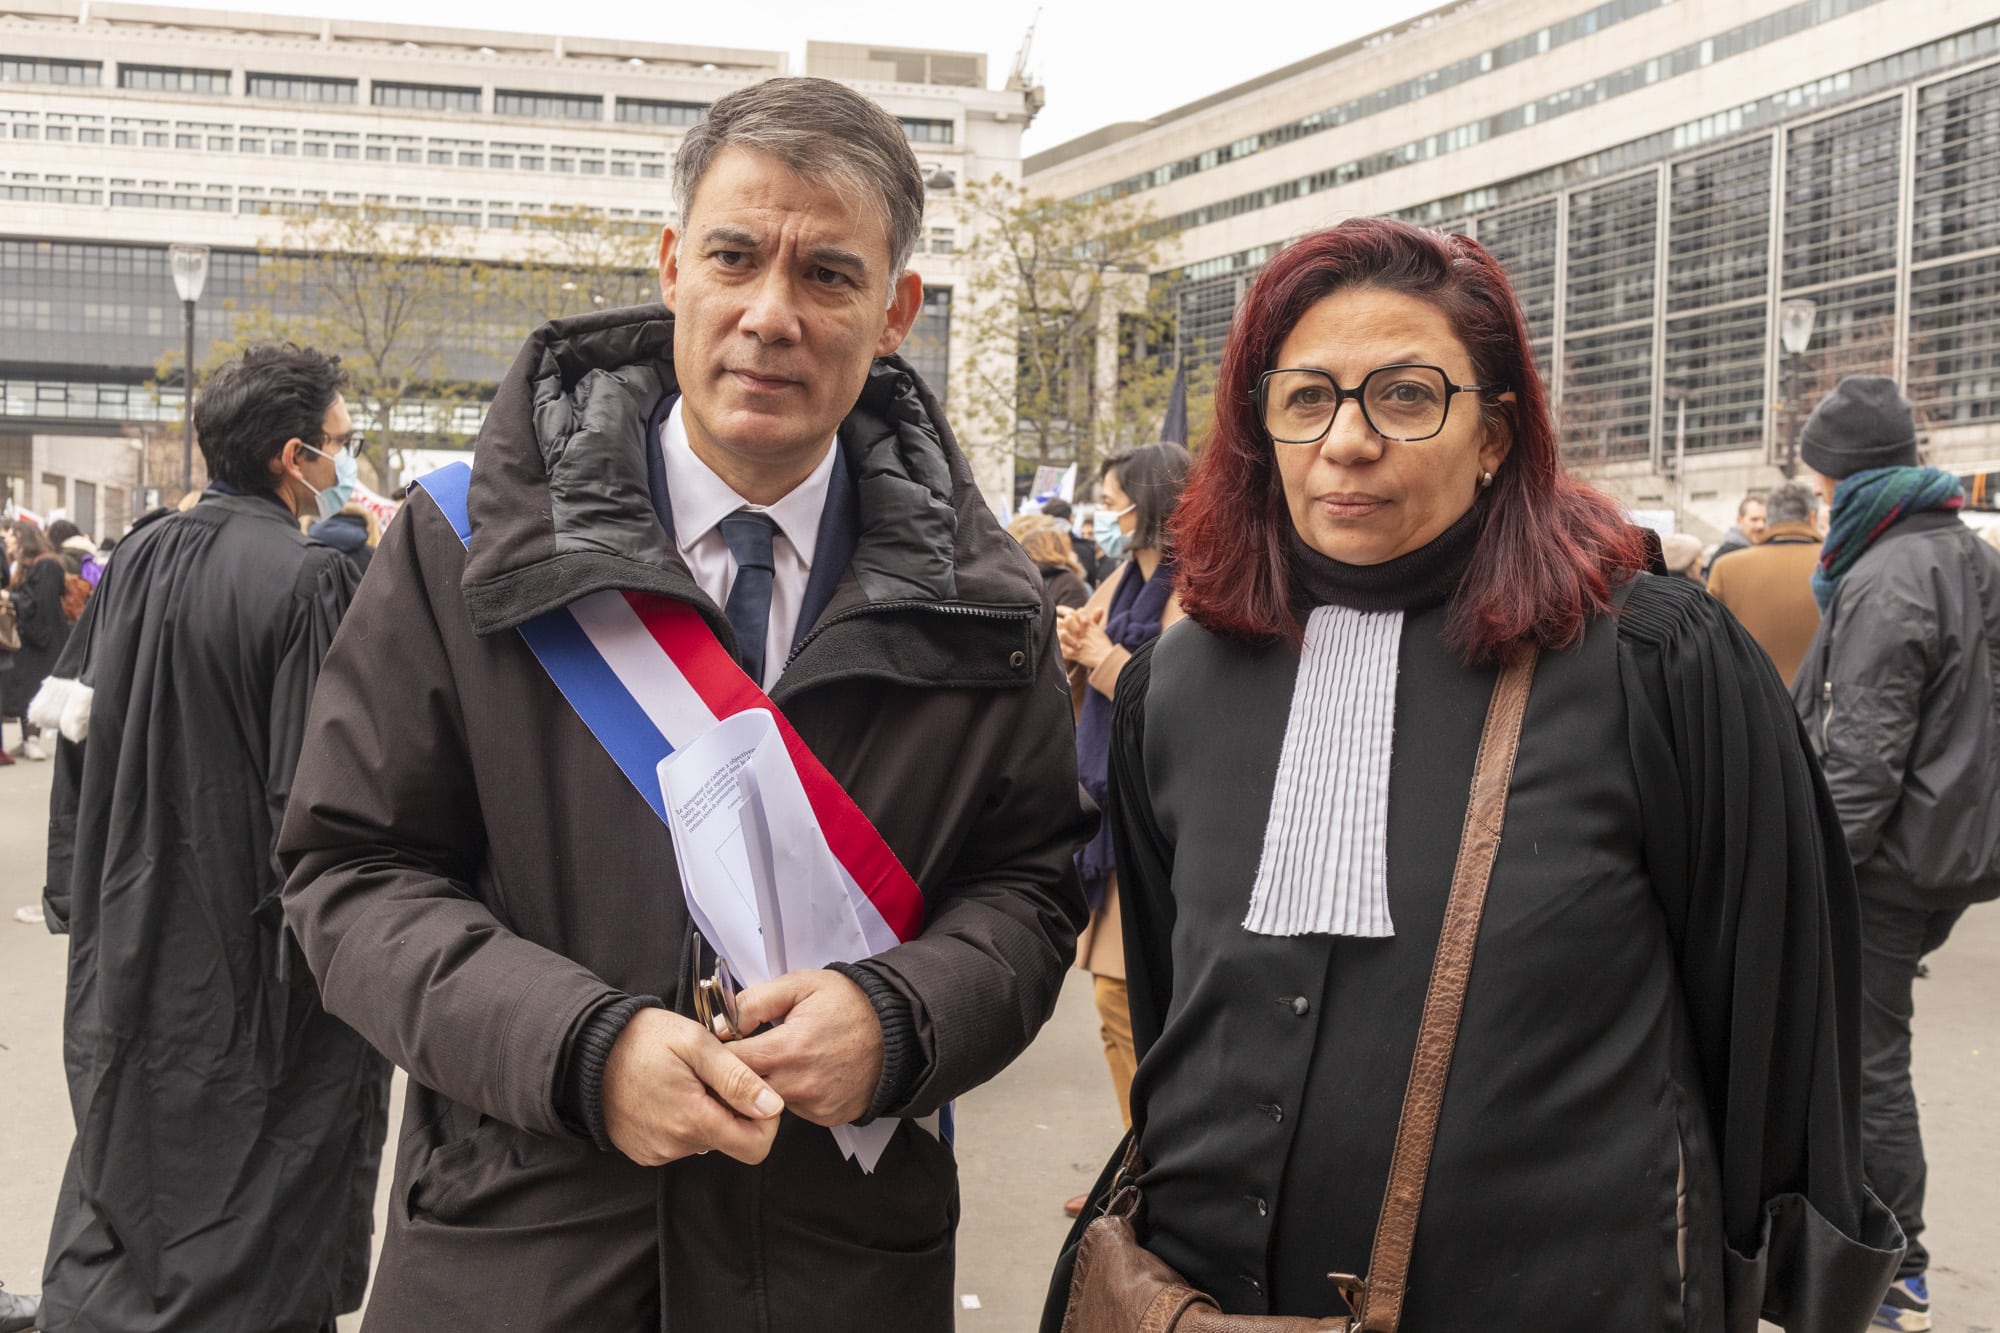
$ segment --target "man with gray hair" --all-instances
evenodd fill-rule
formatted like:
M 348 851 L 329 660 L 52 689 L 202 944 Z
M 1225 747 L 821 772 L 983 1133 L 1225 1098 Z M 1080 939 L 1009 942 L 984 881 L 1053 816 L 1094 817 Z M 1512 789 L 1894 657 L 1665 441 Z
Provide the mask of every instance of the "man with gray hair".
M 1818 508 L 1818 498 L 1806 483 L 1784 482 L 1762 498 L 1766 527 L 1762 543 L 1718 556 L 1709 569 L 1708 591 L 1727 606 L 1772 660 L 1781 679 L 1789 686 L 1819 625 L 1820 613 L 1812 592 L 1811 577 L 1819 559 L 1821 536 L 1814 522 Z
M 499 388 L 469 470 L 432 477 L 389 531 L 323 673 L 281 848 L 290 870 L 285 906 L 328 1005 L 411 1074 L 394 1194 L 367 1330 L 942 1329 L 951 1327 L 957 1191 L 947 1104 L 1012 1061 L 1050 1015 L 1085 912 L 1071 857 L 1092 822 L 1078 799 L 1066 681 L 1035 571 L 985 506 L 934 393 L 895 352 L 919 311 L 922 281 L 906 267 L 922 225 L 923 181 L 897 120 L 829 80 L 787 77 L 729 94 L 683 142 L 659 263 L 664 305 L 590 313 L 538 329 Z M 814 827 L 891 936 L 870 957 L 777 976 L 698 1023 L 698 1001 L 728 987 L 684 900 L 656 764 L 690 742 L 690 708 L 719 717 L 768 708 L 796 732 L 785 751 L 811 801 Z M 897 1119 L 871 1173 L 821 1127 Z

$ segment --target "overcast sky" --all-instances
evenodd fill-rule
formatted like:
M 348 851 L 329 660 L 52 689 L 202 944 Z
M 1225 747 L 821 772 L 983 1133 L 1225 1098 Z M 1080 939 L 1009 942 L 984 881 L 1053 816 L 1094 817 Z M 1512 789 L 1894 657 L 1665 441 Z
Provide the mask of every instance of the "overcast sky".
M 594 0 L 587 4 L 553 7 L 541 0 L 204 0 L 214 8 L 535 32 L 554 32 L 792 51 L 794 69 L 801 71 L 808 38 L 986 52 L 990 86 L 1001 86 L 1040 7 L 1029 69 L 1048 90 L 1047 106 L 1027 132 L 1024 151 L 1031 154 L 1111 122 L 1145 118 L 1431 8 L 1438 0 L 1372 0 L 1368 3 L 1305 3 L 1300 0 L 1238 0 L 1231 4 L 1147 3 L 1142 0 L 1056 0 L 1043 8 L 1034 0 L 918 0 L 917 4 L 833 0 L 715 0 L 687 6 L 652 0 Z

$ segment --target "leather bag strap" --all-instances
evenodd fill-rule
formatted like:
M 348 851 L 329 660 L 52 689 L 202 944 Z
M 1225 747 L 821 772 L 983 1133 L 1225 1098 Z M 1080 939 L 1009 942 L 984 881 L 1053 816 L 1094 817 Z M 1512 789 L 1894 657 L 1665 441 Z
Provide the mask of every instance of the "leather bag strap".
M 1537 655 L 1532 645 L 1503 668 L 1495 684 L 1478 749 L 1466 818 L 1399 1124 L 1388 1181 L 1355 1328 L 1361 1333 L 1395 1333 L 1401 1316 L 1414 1240 L 1489 881 L 1501 838 L 1502 825 Z

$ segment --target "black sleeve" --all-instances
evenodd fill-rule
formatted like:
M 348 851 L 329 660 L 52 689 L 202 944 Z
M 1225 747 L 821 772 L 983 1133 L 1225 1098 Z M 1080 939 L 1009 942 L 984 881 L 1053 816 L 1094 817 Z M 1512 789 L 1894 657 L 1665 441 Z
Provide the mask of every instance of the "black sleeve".
M 309 709 L 321 668 L 352 597 L 355 581 L 350 567 L 338 553 L 318 546 L 307 548 L 294 589 L 291 621 L 284 633 L 269 695 L 268 744 L 265 767 L 265 798 L 272 830 L 267 891 L 257 910 L 276 927 L 282 916 L 281 893 L 286 877 L 277 848 L 306 731 Z M 279 942 L 281 960 L 289 958 L 283 937 Z
M 1124 937 L 1126 976 L 1136 1051 L 1141 1060 L 1161 1032 L 1172 993 L 1171 942 L 1176 911 L 1172 895 L 1172 847 L 1155 821 L 1145 767 L 1145 720 L 1155 639 L 1136 649 L 1120 673 L 1114 701 L 1109 773 L 1109 818 L 1112 822 Z
M 1794 1329 L 1864 1328 L 1896 1270 L 1904 1243 L 1894 1220 L 1863 1184 L 1858 1120 L 1859 906 L 1839 823 L 1790 701 L 1768 658 L 1722 607 L 1691 582 L 1639 576 L 1619 626 L 1619 657 L 1635 771 L 1642 799 L 1646 859 L 1676 952 L 1719 1158 L 1729 1329 L 1754 1328 L 1758 1315 Z
M 52 736 L 55 746 L 50 803 L 43 904 L 47 929 L 54 934 L 68 934 L 72 897 L 72 882 L 84 754 L 83 742 L 68 735 L 60 724 Z M 66 703 L 80 704 L 87 725 L 90 696 L 89 651 L 103 598 L 92 595 L 43 687 L 43 692 L 53 691 Z
M 47 648 L 60 636 L 63 625 L 61 601 L 65 586 L 65 569 L 60 559 L 43 558 L 35 562 L 20 587 L 13 592 L 20 634 L 27 645 L 37 649 Z

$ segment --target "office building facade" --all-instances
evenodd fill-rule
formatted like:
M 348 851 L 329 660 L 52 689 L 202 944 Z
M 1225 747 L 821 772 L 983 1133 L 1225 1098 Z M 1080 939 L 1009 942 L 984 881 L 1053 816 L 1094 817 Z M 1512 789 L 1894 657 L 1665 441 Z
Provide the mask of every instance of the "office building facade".
M 1028 159 L 1029 186 L 1064 198 L 1142 197 L 1173 256 L 1157 278 L 1177 315 L 1176 353 L 1195 360 L 1216 357 L 1234 308 L 1257 271 L 1288 240 L 1351 215 L 1387 214 L 1475 236 L 1506 264 L 1525 309 L 1571 465 L 1636 508 L 1683 508 L 1688 529 L 1711 539 L 1731 522 L 1739 496 L 1768 487 L 1788 462 L 1802 413 L 1844 373 L 1894 374 L 1916 402 L 1932 460 L 1973 471 L 2000 458 L 2000 13 L 1963 0 L 1467 0 L 1144 122 L 1111 126 Z M 1810 300 L 1814 327 L 1803 354 L 1782 349 L 1780 310 Z
M 721 95 L 790 70 L 783 52 L 255 15 L 69 0 L 14 0 L 0 15 L 0 473 L 12 501 L 38 511 L 61 507 L 99 532 L 121 531 L 143 487 L 175 488 L 181 408 L 178 379 L 158 370 L 181 347 L 182 311 L 167 265 L 169 243 L 210 245 L 209 281 L 197 309 L 197 362 L 247 303 L 269 299 L 256 277 L 293 218 L 321 209 L 363 205 L 450 228 L 455 254 L 501 266 L 537 256 L 536 236 L 556 219 L 586 209 L 606 226 L 653 234 L 671 219 L 670 175 L 677 142 Z M 900 119 L 931 185 L 925 233 L 912 265 L 926 278 L 927 300 L 906 352 L 947 399 L 954 369 L 970 352 L 952 298 L 963 286 L 958 183 L 997 175 L 1018 180 L 1021 134 L 1036 104 L 1031 89 L 989 89 L 982 55 L 810 42 L 804 72 L 843 79 Z M 472 386 L 490 382 L 510 361 L 524 326 L 475 337 L 453 357 L 452 374 Z M 1004 497 L 1013 464 L 1003 441 L 966 441 L 988 493 Z M 448 422 L 462 430 L 479 416 L 476 404 Z

